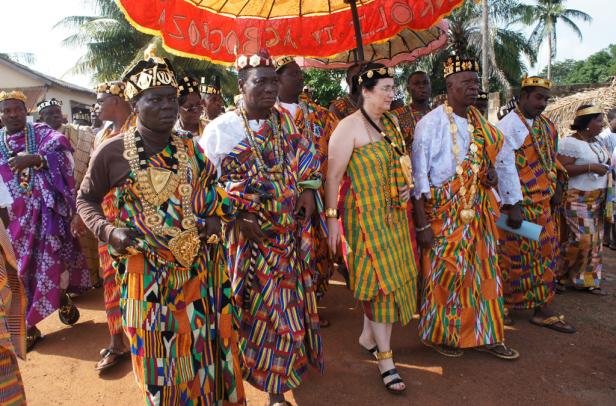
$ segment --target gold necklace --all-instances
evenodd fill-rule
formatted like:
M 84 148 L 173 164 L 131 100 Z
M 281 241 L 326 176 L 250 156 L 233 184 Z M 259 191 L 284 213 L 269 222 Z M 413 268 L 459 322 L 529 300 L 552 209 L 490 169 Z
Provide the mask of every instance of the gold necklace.
M 177 174 L 161 168 L 146 167 L 147 162 L 139 157 L 141 151 L 137 144 L 140 139 L 134 127 L 124 135 L 124 157 L 128 162 L 131 170 L 135 175 L 136 187 L 142 203 L 146 226 L 155 234 L 162 237 L 171 237 L 167 245 L 179 264 L 187 268 L 191 266 L 200 249 L 201 243 L 198 234 L 192 203 L 192 193 L 193 189 L 188 178 L 188 157 L 184 143 L 177 135 L 172 134 L 171 143 L 176 147 L 175 158 L 178 163 Z M 172 194 L 177 190 L 180 195 L 183 217 L 181 221 L 181 229 L 175 226 L 169 227 L 163 227 L 164 217 L 159 212 L 162 204 L 168 201 Z M 156 190 L 162 190 L 167 196 L 166 200 L 162 201 L 161 193 Z M 175 175 L 176 180 L 172 181 L 164 172 Z
M 477 189 L 477 183 L 480 166 L 478 162 L 478 147 L 473 138 L 475 128 L 471 122 L 471 117 L 467 114 L 468 125 L 467 129 L 471 140 L 469 147 L 472 175 L 470 191 L 462 184 L 462 180 L 460 180 L 461 184 L 459 191 L 463 207 L 460 212 L 460 219 L 464 224 L 468 224 L 475 218 L 475 212 L 473 205 Z M 456 176 L 461 178 L 464 172 L 462 165 L 463 161 L 458 159 L 460 148 L 457 142 L 457 138 L 458 128 L 454 120 L 452 107 L 445 101 L 444 108 L 449 119 L 450 125 L 450 130 L 452 138 L 452 150 L 456 163 Z

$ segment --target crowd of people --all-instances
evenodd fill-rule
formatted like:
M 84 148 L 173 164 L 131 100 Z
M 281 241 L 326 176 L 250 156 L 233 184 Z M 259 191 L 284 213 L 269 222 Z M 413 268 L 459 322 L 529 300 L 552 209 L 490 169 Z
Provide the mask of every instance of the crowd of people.
M 496 125 L 487 120 L 487 95 L 480 87 L 480 66 L 474 59 L 452 54 L 442 68 L 447 90 L 442 104 L 433 106 L 430 77 L 420 70 L 408 76 L 409 103 L 392 109 L 396 90 L 395 69 L 376 63 L 357 64 L 347 70 L 348 95 L 332 102 L 327 110 L 305 94 L 303 71 L 292 57 L 271 58 L 264 52 L 236 57 L 239 93 L 235 107 L 225 110 L 220 83 L 177 73 L 169 62 L 148 49 L 145 59 L 129 67 L 119 80 L 99 83 L 91 127 L 64 125 L 60 105 L 53 98 L 37 104 L 42 123 L 29 123 L 25 95 L 18 91 L 0 93 L 0 215 L 0 404 L 25 404 L 25 396 L 17 362 L 44 337 L 36 324 L 57 310 L 63 324 L 76 324 L 80 313 L 71 298 L 95 285 L 102 286 L 110 341 L 94 368 L 106 371 L 128 356 L 147 405 L 245 404 L 244 381 L 268 394 L 269 405 L 286 405 L 284 393 L 299 386 L 309 365 L 324 372 L 322 329 L 329 324 L 316 311 L 334 270 L 339 269 L 363 312 L 363 327 L 357 341 L 377 363 L 384 388 L 397 395 L 407 388 L 396 368 L 390 343 L 393 323 L 407 324 L 419 313 L 418 333 L 422 344 L 447 357 L 461 357 L 471 349 L 505 360 L 516 360 L 521 354 L 506 344 L 504 326 L 513 324 L 515 310 L 533 310 L 530 323 L 563 333 L 575 333 L 575 327 L 551 307 L 556 294 L 570 288 L 601 295 L 602 246 L 616 249 L 612 163 L 616 161 L 616 109 L 609 111 L 607 131 L 601 106 L 581 105 L 571 126 L 573 134 L 563 137 L 543 113 L 550 99 L 551 81 L 536 76 L 523 79 L 518 97 Z M 541 229 L 535 237 L 528 231 L 534 226 Z

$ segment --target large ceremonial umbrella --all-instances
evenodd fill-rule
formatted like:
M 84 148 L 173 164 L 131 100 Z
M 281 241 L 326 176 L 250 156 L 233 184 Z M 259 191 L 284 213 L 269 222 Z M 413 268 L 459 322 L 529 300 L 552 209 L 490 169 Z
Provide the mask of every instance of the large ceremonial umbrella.
M 448 35 L 448 24 L 446 20 L 442 20 L 434 26 L 426 30 L 416 31 L 409 29 L 404 29 L 393 37 L 385 41 L 372 43 L 364 47 L 364 60 L 381 63 L 390 68 L 402 63 L 411 63 L 420 57 L 431 53 L 447 45 Z M 295 57 L 298 64 L 303 67 L 326 69 L 345 69 L 356 63 L 356 53 L 354 49 L 339 54 L 323 58 L 309 58 Z
M 416 31 L 429 29 L 455 8 L 463 4 L 464 0 L 345 0 L 298 0 L 115 0 L 131 24 L 141 31 L 162 37 L 164 47 L 170 52 L 183 56 L 199 58 L 228 65 L 233 63 L 236 53 L 255 53 L 265 47 L 272 56 L 287 55 L 321 58 L 342 53 L 357 47 L 362 61 L 362 45 L 386 41 L 406 29 Z

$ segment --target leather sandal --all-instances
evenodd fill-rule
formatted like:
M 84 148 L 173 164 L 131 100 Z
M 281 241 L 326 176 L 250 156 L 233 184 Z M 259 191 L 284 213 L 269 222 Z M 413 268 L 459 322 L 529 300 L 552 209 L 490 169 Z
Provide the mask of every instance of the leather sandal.
M 402 393 L 406 390 L 406 386 L 402 389 L 394 389 L 393 386 L 401 383 L 404 384 L 404 383 L 395 367 L 381 373 L 381 378 L 383 379 L 383 383 L 385 387 L 389 392 L 397 395 Z M 375 356 L 378 361 L 380 361 L 393 358 L 393 351 L 390 351 L 384 352 L 376 352 Z M 385 384 L 385 379 L 389 377 L 394 377 L 386 383 Z

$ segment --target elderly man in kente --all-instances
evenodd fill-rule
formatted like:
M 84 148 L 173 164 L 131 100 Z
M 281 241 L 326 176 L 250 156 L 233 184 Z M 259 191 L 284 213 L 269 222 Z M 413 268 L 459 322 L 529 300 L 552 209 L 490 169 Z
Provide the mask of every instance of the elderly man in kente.
M 110 335 L 110 342 L 108 346 L 100 351 L 100 358 L 95 367 L 99 372 L 116 365 L 119 361 L 130 353 L 128 345 L 124 341 L 124 333 L 122 327 L 122 319 L 120 307 L 120 287 L 116 280 L 116 269 L 113 265 L 113 259 L 110 255 L 108 244 L 99 240 L 98 248 L 100 272 L 103 280 L 103 295 L 108 328 Z M 94 144 L 91 148 L 93 152 L 104 142 L 127 130 L 134 122 L 134 118 L 131 114 L 132 109 L 125 95 L 126 84 L 121 81 L 100 82 L 96 87 L 97 97 L 96 109 L 99 117 L 106 122 L 102 130 L 97 133 Z M 112 191 L 105 196 L 101 205 L 108 221 L 113 222 L 117 216 L 117 209 L 114 202 L 114 193 Z
M 329 109 L 338 119 L 342 119 L 358 110 L 359 104 L 360 90 L 357 81 L 359 72 L 361 68 L 361 64 L 355 64 L 347 69 L 346 76 L 346 81 L 349 93 L 343 97 L 337 99 L 331 102 Z
M 61 108 L 62 102 L 54 98 L 47 100 L 43 100 L 37 104 L 37 109 L 41 119 L 53 129 L 65 135 L 68 139 L 73 150 L 72 155 L 74 166 L 75 187 L 78 189 L 87 169 L 95 134 L 90 126 L 78 125 L 74 120 L 74 124 L 64 124 L 64 119 Z M 92 284 L 96 284 L 99 280 L 97 246 L 96 240 L 91 234 L 87 233 L 87 229 L 80 220 L 79 216 L 75 214 L 71 222 L 71 232 L 74 237 L 78 238 L 82 251 L 85 255 L 90 273 L 90 280 Z
M 569 177 L 569 183 L 565 198 L 565 215 L 568 238 L 562 245 L 561 254 L 562 262 L 558 270 L 558 277 L 561 284 L 583 291 L 602 296 L 606 294 L 601 288 L 603 224 L 610 212 L 606 210 L 606 189 L 608 185 L 611 156 L 598 137 L 604 126 L 604 112 L 599 106 L 583 105 L 578 108 L 571 128 L 574 134 L 561 139 L 558 148 L 558 159 L 564 167 Z
M 566 333 L 572 333 L 576 330 L 565 321 L 563 315 L 557 315 L 548 307 L 555 295 L 555 275 L 559 259 L 559 233 L 557 225 L 557 210 L 561 204 L 566 175 L 556 159 L 558 136 L 557 128 L 543 113 L 550 97 L 551 81 L 538 77 L 529 77 L 522 81 L 518 105 L 497 124 L 505 138 L 503 149 L 510 151 L 496 165 L 503 212 L 509 214 L 509 225 L 518 228 L 524 220 L 540 225 L 542 229 L 539 241 L 534 241 L 500 229 L 498 248 L 499 265 L 502 273 L 505 305 L 505 325 L 513 324 L 510 310 L 533 310 L 532 323 Z
M 13 248 L 3 222 L 7 216 L 6 209 L 13 203 L 13 199 L 4 181 L 0 179 L 0 216 L 2 220 L 0 224 L 0 405 L 26 405 L 25 394 L 17 359 L 17 356 L 24 360 L 26 359 L 26 336 L 25 317 L 27 302 L 24 288 L 17 271 L 17 264 Z
M 391 111 L 398 119 L 399 124 L 405 138 L 405 141 L 409 149 L 412 144 L 413 133 L 418 122 L 421 118 L 431 110 L 430 100 L 431 96 L 431 84 L 429 76 L 424 71 L 415 71 L 407 78 L 407 90 L 410 100 L 409 104 Z
M 66 137 L 43 123 L 27 123 L 26 98 L 22 92 L 0 93 L 0 116 L 7 127 L 0 130 L 0 175 L 9 188 L 14 203 L 8 208 L 9 220 L 7 228 L 16 254 L 19 274 L 22 279 L 28 300 L 26 321 L 28 329 L 27 336 L 28 351 L 43 337 L 36 324 L 58 309 L 61 322 L 70 325 L 76 323 L 80 315 L 67 294 L 67 290 L 79 293 L 90 286 L 90 278 L 85 258 L 76 239 L 70 234 L 70 224 L 75 212 L 75 183 L 73 175 L 72 149 Z
M 329 166 L 326 187 L 326 211 L 330 248 L 335 253 L 341 237 L 337 206 L 339 187 L 344 175 L 350 183 L 349 191 L 343 198 L 344 211 L 341 217 L 345 232 L 344 241 L 351 288 L 362 305 L 364 313 L 364 326 L 358 343 L 377 358 L 384 386 L 391 392 L 399 393 L 407 389 L 395 367 L 390 343 L 393 323 L 408 324 L 416 310 L 418 270 L 414 257 L 406 208 L 412 185 L 411 163 L 402 132 L 394 115 L 388 113 L 395 91 L 393 68 L 385 68 L 382 64 L 368 63 L 357 78 L 362 93 L 360 110 L 343 119 L 333 133 L 329 148 Z
M 191 133 L 198 143 L 198 137 L 202 135 L 206 125 L 202 118 L 203 106 L 201 96 L 199 90 L 199 81 L 188 75 L 178 77 L 179 101 L 180 106 L 178 118 L 175 129 Z
M 309 363 L 322 370 L 323 360 L 315 293 L 312 264 L 314 215 L 318 190 L 321 186 L 319 158 L 310 137 L 302 136 L 288 111 L 275 106 L 279 85 L 273 61 L 264 51 L 251 55 L 239 55 L 236 61 L 239 88 L 243 98 L 236 111 L 228 112 L 209 123 L 201 143 L 209 159 L 218 167 L 230 198 L 239 210 L 236 222 L 228 227 L 225 232 L 229 249 L 229 265 L 233 283 L 233 290 L 240 319 L 240 347 L 243 356 L 244 378 L 258 389 L 268 393 L 270 405 L 285 405 L 284 393 L 298 387 Z
M 217 76 L 213 76 L 210 83 L 206 83 L 205 77 L 201 77 L 201 82 L 200 89 L 202 101 L 204 109 L 202 120 L 205 126 L 211 121 L 225 112 L 220 82 L 220 78 Z
M 418 244 L 423 248 L 422 268 L 423 278 L 423 295 L 420 307 L 419 333 L 422 341 L 443 355 L 451 357 L 461 357 L 465 348 L 474 348 L 504 359 L 516 359 L 520 354 L 504 345 L 503 304 L 502 282 L 496 255 L 497 228 L 495 224 L 499 209 L 492 187 L 497 183 L 494 167 L 503 144 L 503 136 L 474 106 L 479 90 L 479 64 L 474 60 L 455 55 L 448 58 L 443 69 L 448 93 L 445 103 L 427 114 L 417 125 L 413 143 L 413 168 L 415 176 L 415 213 Z
M 125 94 L 132 104 L 137 118 L 135 126 L 103 143 L 94 155 L 78 196 L 79 213 L 92 231 L 104 242 L 108 243 L 121 283 L 121 300 L 122 322 L 129 339 L 134 373 L 147 405 L 244 405 L 244 396 L 238 357 L 237 334 L 233 327 L 233 312 L 230 294 L 230 281 L 225 271 L 224 248 L 219 242 L 220 220 L 230 220 L 233 210 L 224 190 L 216 186 L 216 169 L 203 155 L 188 133 L 173 131 L 179 107 L 175 72 L 167 60 L 155 57 L 149 49 L 146 58 L 129 68 L 123 79 L 126 85 Z M 100 203 L 113 190 L 117 217 L 111 222 L 107 218 Z
M 328 158 L 328 144 L 332 133 L 338 122 L 336 116 L 326 109 L 318 105 L 302 92 L 304 85 L 304 76 L 301 69 L 292 57 L 282 57 L 275 60 L 277 74 L 279 81 L 279 105 L 290 112 L 298 129 L 303 136 L 311 139 L 318 153 L 321 166 L 321 173 L 326 175 Z M 329 280 L 333 273 L 334 267 L 327 244 L 327 233 L 325 223 L 314 229 L 314 252 L 310 254 L 312 262 L 310 268 L 316 269 L 315 279 L 317 299 L 321 299 L 326 291 Z M 321 327 L 327 327 L 330 323 L 320 316 Z M 323 187 L 319 193 L 324 194 Z M 324 175 L 321 180 L 325 181 Z

